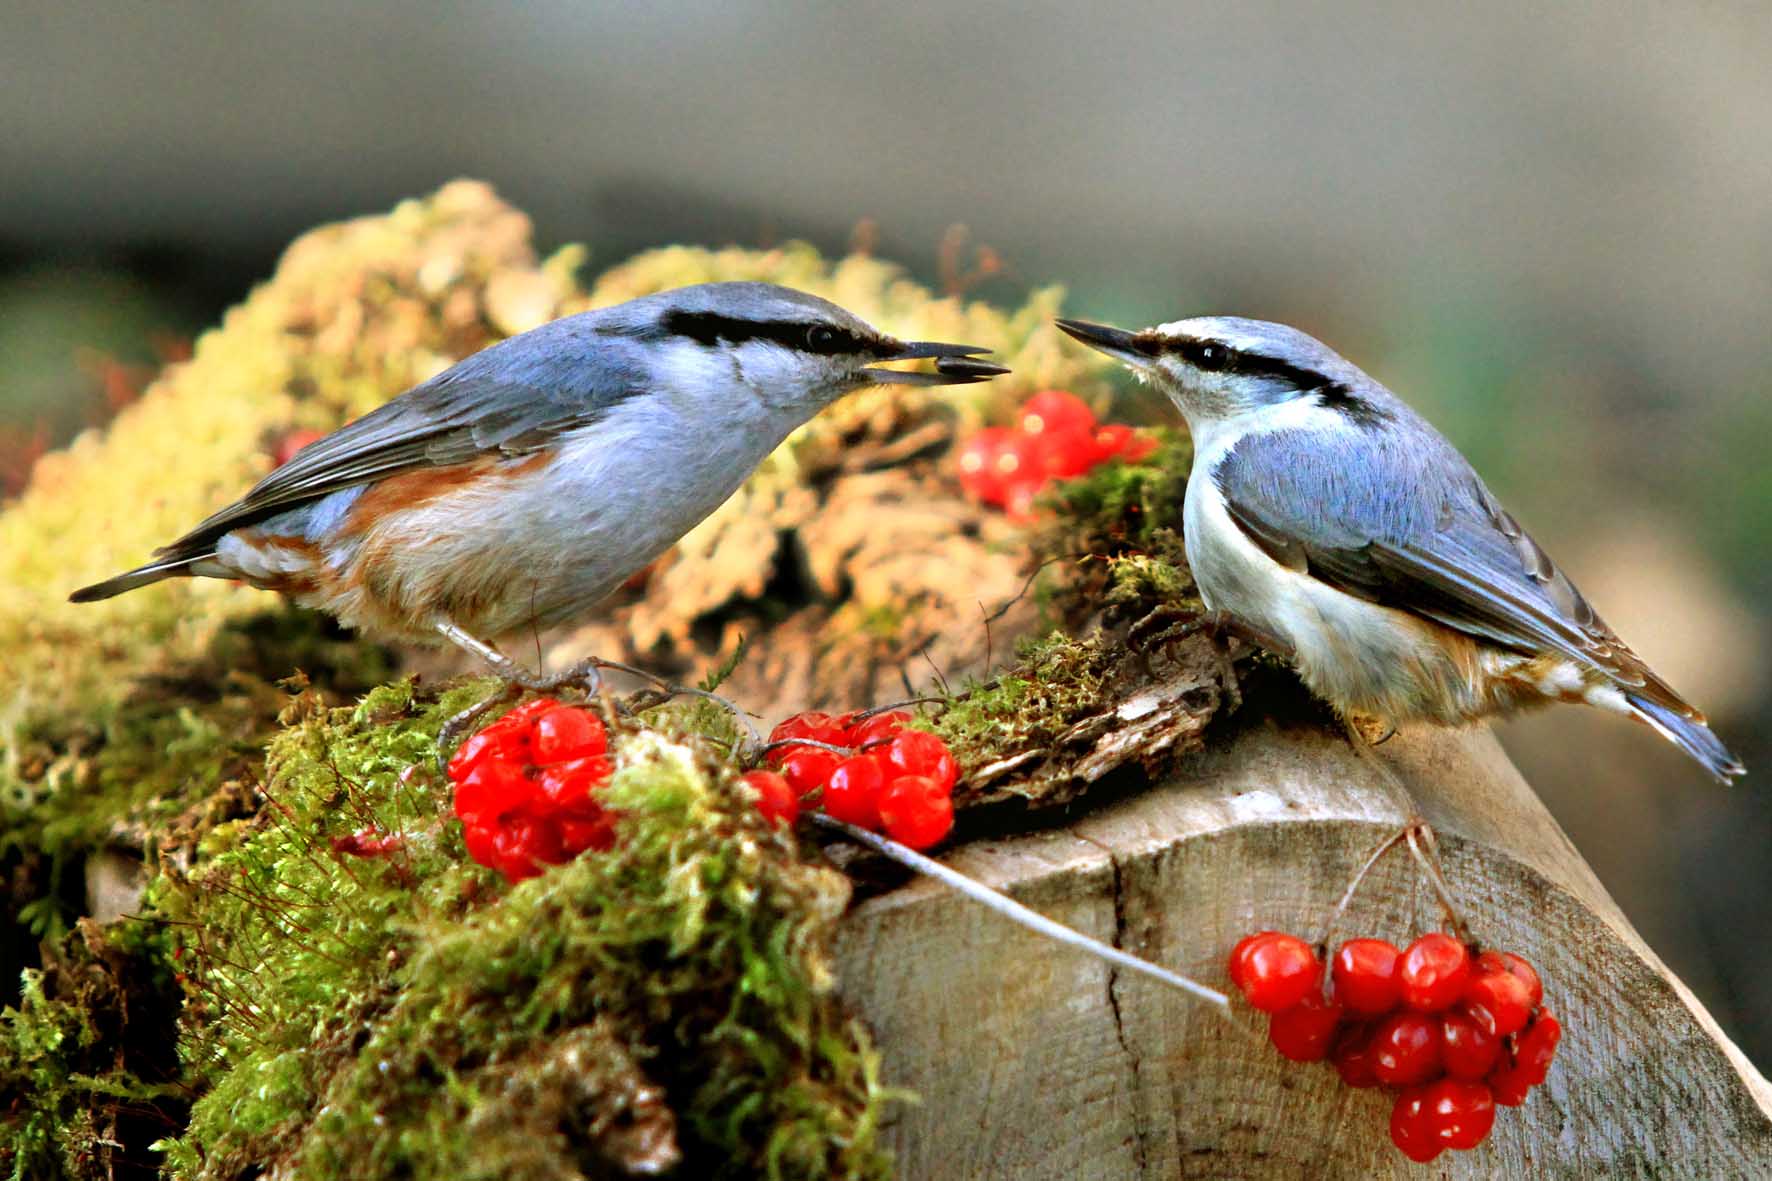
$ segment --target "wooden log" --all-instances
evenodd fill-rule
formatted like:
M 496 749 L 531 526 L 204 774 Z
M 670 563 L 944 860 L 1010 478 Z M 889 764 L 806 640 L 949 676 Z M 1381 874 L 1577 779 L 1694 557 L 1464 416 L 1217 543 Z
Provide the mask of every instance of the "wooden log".
M 1228 988 L 1222 961 L 1239 936 L 1268 926 L 1315 937 L 1363 858 L 1418 807 L 1435 828 L 1462 911 L 1480 942 L 1525 954 L 1545 975 L 1547 1000 L 1566 1027 L 1550 1080 L 1517 1109 L 1501 1109 L 1492 1138 L 1475 1152 L 1446 1154 L 1427 1167 L 1410 1164 L 1388 1141 L 1389 1092 L 1345 1088 L 1328 1064 L 1292 1065 L 1265 1044 L 1265 1021 L 1238 1004 L 1238 1031 L 1209 1006 L 1028 933 L 929 882 L 918 881 L 858 905 L 845 922 L 839 949 L 844 992 L 872 1024 L 884 1053 L 886 1079 L 920 1094 L 888 1131 L 904 1178 L 1127 1179 L 1190 1177 L 1740 1177 L 1772 1175 L 1772 1088 L 1643 942 L 1487 731 L 1405 731 L 1376 751 L 1395 779 L 1318 722 L 1247 720 L 1186 760 L 1168 784 L 1096 809 L 1075 809 L 1068 826 L 959 846 L 943 859 L 1055 918 L 1201 980 Z M 1405 850 L 1381 861 L 1334 934 L 1379 934 L 1400 942 L 1439 923 L 1435 896 Z

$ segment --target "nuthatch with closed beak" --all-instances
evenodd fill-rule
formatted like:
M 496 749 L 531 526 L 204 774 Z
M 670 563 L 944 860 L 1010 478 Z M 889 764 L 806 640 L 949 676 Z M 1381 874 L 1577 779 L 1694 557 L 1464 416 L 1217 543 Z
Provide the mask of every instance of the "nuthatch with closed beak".
M 1185 550 L 1205 606 L 1295 665 L 1307 687 L 1345 714 L 1364 714 L 1392 724 L 1417 720 L 1454 725 L 1548 701 L 1582 702 L 1634 718 L 1657 731 L 1725 783 L 1745 770 L 1692 707 L 1625 645 L 1496 498 L 1448 441 L 1378 382 L 1310 336 L 1284 325 L 1234 317 L 1201 317 L 1130 332 L 1080 321 L 1058 321 L 1070 336 L 1125 363 L 1168 396 L 1187 421 L 1195 451 L 1184 503 Z
M 74 602 L 99 600 L 176 575 L 235 579 L 288 595 L 373 635 L 413 642 L 452 640 L 515 679 L 526 678 L 488 641 L 526 628 L 551 626 L 579 617 L 676 542 L 729 497 L 788 434 L 846 393 L 876 383 L 934 385 L 976 382 L 1008 371 L 974 358 L 988 350 L 974 346 L 897 341 L 823 299 L 763 282 L 727 282 L 684 287 L 558 320 L 491 346 L 303 449 L 232 504 L 157 552 L 156 561 L 73 593 Z M 934 358 L 934 372 L 875 368 L 874 363 Z

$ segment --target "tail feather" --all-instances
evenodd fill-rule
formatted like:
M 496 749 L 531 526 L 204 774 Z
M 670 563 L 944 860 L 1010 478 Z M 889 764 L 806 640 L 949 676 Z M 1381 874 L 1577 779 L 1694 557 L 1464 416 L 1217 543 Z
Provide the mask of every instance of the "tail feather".
M 100 582 L 76 590 L 69 595 L 69 602 L 84 603 L 106 599 L 171 577 L 188 576 L 194 563 L 212 555 L 206 554 L 193 557 L 188 556 L 150 563 Z
M 1745 773 L 1745 767 L 1722 743 L 1702 719 L 1687 717 L 1666 706 L 1631 693 L 1626 699 L 1634 716 L 1650 726 L 1700 764 L 1714 777 L 1726 785 L 1735 777 Z

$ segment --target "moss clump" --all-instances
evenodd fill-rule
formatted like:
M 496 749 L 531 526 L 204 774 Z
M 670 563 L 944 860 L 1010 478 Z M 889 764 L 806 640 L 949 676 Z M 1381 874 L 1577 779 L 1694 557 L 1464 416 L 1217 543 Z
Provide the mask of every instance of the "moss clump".
M 621 841 L 612 853 L 586 856 L 508 891 L 467 859 L 433 760 L 438 725 L 486 686 L 476 684 L 427 703 L 403 685 L 376 691 L 354 710 L 322 710 L 310 701 L 271 749 L 264 807 L 256 816 L 215 829 L 189 875 L 167 872 L 149 898 L 180 942 L 188 1001 L 181 1048 L 187 1080 L 200 1091 L 187 1128 L 164 1145 L 173 1176 L 231 1178 L 252 1167 L 299 1177 L 567 1177 L 681 1157 L 692 1176 L 884 1176 L 887 1164 L 873 1141 L 883 1102 L 873 1050 L 833 999 L 828 942 L 849 895 L 843 876 L 803 860 L 790 837 L 765 824 L 729 774 L 692 739 L 643 730 L 623 736 L 607 801 L 622 811 Z M 403 838 L 392 854 L 368 860 L 334 851 L 332 839 L 367 828 Z
M 150 1143 L 183 1120 L 188 1105 L 178 1085 L 172 1033 L 178 998 L 159 931 L 136 924 L 121 924 L 107 931 L 87 920 L 69 937 L 56 943 L 43 968 L 25 972 L 19 1005 L 0 1011 L 0 1175 L 13 1181 L 64 1176 L 108 1177 L 136 1175 Z
M 1164 606 L 1198 609 L 1198 601 L 1182 544 L 1183 506 L 1193 450 L 1187 437 L 1162 430 L 1158 449 L 1141 462 L 1104 464 L 1084 476 L 1056 485 L 1045 499 L 1053 515 L 1034 540 L 1036 558 L 1054 560 L 1053 575 L 1043 583 L 1042 593 L 1058 618 L 1074 626 L 1091 619 L 1104 608 L 1127 612 Z

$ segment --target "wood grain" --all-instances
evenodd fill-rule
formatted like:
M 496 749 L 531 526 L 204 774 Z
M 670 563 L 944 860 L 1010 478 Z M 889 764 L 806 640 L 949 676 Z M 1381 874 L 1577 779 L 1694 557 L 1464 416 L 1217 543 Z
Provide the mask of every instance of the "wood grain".
M 925 881 L 861 903 L 846 920 L 839 951 L 844 992 L 877 1032 L 888 1082 L 914 1088 L 922 1102 L 903 1108 L 889 1132 L 904 1178 L 1127 1179 L 1190 1177 L 1772 1177 L 1772 1089 L 1637 935 L 1487 730 L 1403 732 L 1376 752 L 1395 779 L 1319 724 L 1266 719 L 1220 732 L 1165 785 L 1096 810 L 1074 809 L 1068 826 L 957 847 L 944 859 L 1059 920 L 1223 988 L 1223 956 L 1240 935 L 1269 926 L 1315 937 L 1360 860 L 1418 806 L 1439 832 L 1448 872 L 1477 939 L 1522 954 L 1539 966 L 1566 1033 L 1550 1078 L 1521 1108 L 1501 1111 L 1493 1136 L 1481 1149 L 1411 1166 L 1388 1142 L 1389 1094 L 1343 1088 L 1329 1066 L 1288 1064 L 1265 1044 L 1265 1024 L 1239 1006 L 1242 1033 L 1202 1004 L 1036 937 Z M 1405 851 L 1385 858 L 1335 934 L 1380 934 L 1399 942 L 1438 923 L 1434 898 Z

